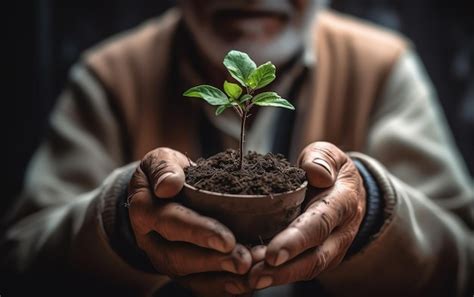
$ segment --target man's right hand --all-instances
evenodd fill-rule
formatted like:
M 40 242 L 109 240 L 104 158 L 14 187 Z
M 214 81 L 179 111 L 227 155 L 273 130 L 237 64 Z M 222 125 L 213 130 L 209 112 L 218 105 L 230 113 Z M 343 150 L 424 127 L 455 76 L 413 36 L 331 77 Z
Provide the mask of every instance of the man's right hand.
M 245 279 L 240 276 L 248 272 L 252 264 L 252 257 L 249 250 L 236 242 L 235 237 L 229 229 L 214 219 L 201 215 L 168 198 L 175 197 L 182 189 L 185 179 L 183 168 L 190 165 L 189 159 L 179 152 L 166 148 L 158 148 L 148 153 L 141 162 L 130 181 L 128 193 L 129 213 L 132 228 L 138 245 L 147 255 L 157 272 L 171 277 L 180 279 L 196 293 L 200 295 L 211 292 L 221 296 L 231 293 L 247 291 Z M 206 277 L 210 278 L 208 283 Z

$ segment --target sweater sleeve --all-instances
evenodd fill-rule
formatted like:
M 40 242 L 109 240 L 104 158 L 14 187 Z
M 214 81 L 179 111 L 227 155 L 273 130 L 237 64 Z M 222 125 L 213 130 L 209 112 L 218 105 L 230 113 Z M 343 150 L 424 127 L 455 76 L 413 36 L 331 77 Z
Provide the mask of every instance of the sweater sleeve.
M 35 290 L 45 289 L 48 294 L 66 289 L 70 295 L 71 286 L 88 295 L 99 290 L 110 294 L 112 288 L 119 291 L 122 295 L 129 290 L 138 295 L 150 293 L 164 282 L 165 278 L 156 274 L 145 273 L 131 267 L 116 254 L 110 245 L 108 236 L 112 231 L 107 229 L 114 225 L 115 207 L 120 190 L 128 184 L 131 172 L 136 169 L 137 163 L 127 164 L 119 124 L 108 102 L 107 97 L 100 84 L 83 65 L 77 65 L 72 69 L 69 82 L 62 94 L 51 118 L 49 135 L 34 156 L 29 166 L 23 193 L 3 224 L 4 233 L 0 246 L 1 251 L 0 260 L 1 266 L 15 280 L 23 280 L 35 286 Z M 27 290 L 30 288 L 12 283 L 12 290 Z M 51 287 L 51 279 L 55 279 L 55 285 Z
M 369 243 L 359 252 L 333 270 L 321 275 L 320 279 L 328 290 L 338 296 L 465 296 L 474 293 L 474 237 L 473 233 L 474 219 L 474 197 L 472 183 L 456 149 L 432 87 L 416 56 L 410 51 L 400 57 L 386 85 L 385 91 L 374 112 L 368 138 L 366 150 L 362 153 L 351 153 L 351 157 L 360 161 L 375 179 L 378 184 L 384 200 L 384 223 Z

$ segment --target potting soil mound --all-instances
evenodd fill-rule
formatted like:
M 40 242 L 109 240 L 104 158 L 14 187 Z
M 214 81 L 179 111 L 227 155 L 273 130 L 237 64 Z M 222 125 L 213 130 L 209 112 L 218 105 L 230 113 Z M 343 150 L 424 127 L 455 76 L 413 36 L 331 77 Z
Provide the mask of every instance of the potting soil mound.
M 306 179 L 305 172 L 301 169 L 293 166 L 280 154 L 274 154 L 270 153 L 263 155 L 253 152 L 249 152 L 244 158 L 244 163 L 242 171 L 239 167 L 239 155 L 237 151 L 229 149 L 224 152 L 219 153 L 207 159 L 200 158 L 196 162 L 196 166 L 192 166 L 185 168 L 186 182 L 191 185 L 199 189 L 215 192 L 233 194 L 258 195 L 264 195 L 281 193 L 297 189 Z

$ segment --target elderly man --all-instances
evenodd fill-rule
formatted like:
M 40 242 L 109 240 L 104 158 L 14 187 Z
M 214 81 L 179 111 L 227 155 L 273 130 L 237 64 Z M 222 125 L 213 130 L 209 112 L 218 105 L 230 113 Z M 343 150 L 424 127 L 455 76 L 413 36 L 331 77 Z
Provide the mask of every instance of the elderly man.
M 243 1 L 183 0 L 176 9 L 131 31 L 114 38 L 87 52 L 71 72 L 70 82 L 62 94 L 51 121 L 51 132 L 32 161 L 23 195 L 7 221 L 8 228 L 2 241 L 2 263 L 9 271 L 35 281 L 35 290 L 70 294 L 169 295 L 188 293 L 203 296 L 223 296 L 253 294 L 276 294 L 275 285 L 288 295 L 381 296 L 457 296 L 473 294 L 474 286 L 474 197 L 471 183 L 451 139 L 431 85 L 409 43 L 395 34 L 327 10 L 322 0 Z M 248 247 L 241 245 L 228 228 L 181 205 L 179 194 L 184 182 L 183 168 L 194 158 L 237 146 L 239 121 L 230 113 L 216 118 L 205 106 L 182 98 L 182 91 L 199 83 L 221 84 L 226 74 L 220 61 L 231 48 L 245 51 L 259 63 L 271 60 L 278 68 L 278 78 L 272 87 L 296 106 L 296 113 L 275 109 L 260 109 L 249 126 L 246 148 L 264 153 L 270 151 L 284 153 L 306 171 L 311 187 L 301 216 L 264 246 Z

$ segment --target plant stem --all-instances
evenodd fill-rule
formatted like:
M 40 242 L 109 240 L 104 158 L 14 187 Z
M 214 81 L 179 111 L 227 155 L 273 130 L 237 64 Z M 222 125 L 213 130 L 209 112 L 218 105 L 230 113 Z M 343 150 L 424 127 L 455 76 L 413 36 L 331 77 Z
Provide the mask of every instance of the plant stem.
M 239 152 L 240 156 L 240 160 L 239 165 L 241 171 L 243 168 L 244 147 L 245 137 L 245 127 L 248 110 L 245 108 L 241 117 L 241 126 L 240 143 Z

